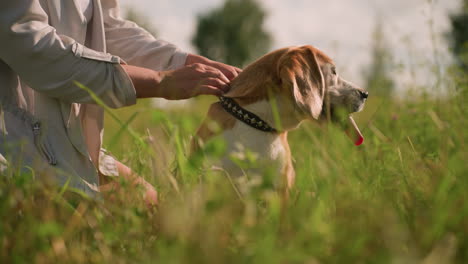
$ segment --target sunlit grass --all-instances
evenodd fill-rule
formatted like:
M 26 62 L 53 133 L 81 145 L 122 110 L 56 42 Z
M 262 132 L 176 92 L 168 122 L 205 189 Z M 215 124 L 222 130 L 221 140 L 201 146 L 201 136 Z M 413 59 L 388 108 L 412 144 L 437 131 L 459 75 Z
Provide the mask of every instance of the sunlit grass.
M 306 123 L 290 134 L 290 140 L 298 181 L 290 195 L 287 207 L 283 207 L 283 199 L 273 188 L 271 172 L 266 169 L 261 181 L 248 186 L 241 197 L 223 173 L 210 168 L 206 161 L 219 159 L 224 153 L 224 143 L 218 140 L 208 143 L 203 156 L 187 157 L 189 141 L 201 121 L 212 98 L 201 98 L 189 109 L 170 110 L 164 111 L 150 108 L 147 101 L 131 108 L 113 111 L 114 117 L 107 120 L 105 147 L 157 187 L 160 194 L 160 207 L 154 212 L 147 211 L 138 190 L 128 188 L 125 195 L 112 202 L 89 200 L 75 193 L 40 184 L 27 175 L 0 177 L 0 263 L 245 263 L 468 263 L 468 202 L 467 130 L 466 83 L 460 82 L 451 97 L 439 98 L 420 96 L 397 100 L 371 99 L 364 112 L 355 116 L 367 141 L 361 147 L 355 147 L 338 127 Z M 244 162 L 245 166 L 255 165 L 255 158 Z

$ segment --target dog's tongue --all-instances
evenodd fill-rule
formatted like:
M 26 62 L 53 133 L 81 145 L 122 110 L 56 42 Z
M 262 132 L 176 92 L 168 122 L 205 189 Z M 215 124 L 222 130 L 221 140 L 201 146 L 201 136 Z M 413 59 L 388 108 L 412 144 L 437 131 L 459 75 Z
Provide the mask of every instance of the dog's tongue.
M 349 122 L 346 129 L 346 134 L 353 140 L 355 145 L 358 146 L 362 144 L 364 140 L 363 136 L 361 133 L 354 120 L 350 115 L 348 120 Z

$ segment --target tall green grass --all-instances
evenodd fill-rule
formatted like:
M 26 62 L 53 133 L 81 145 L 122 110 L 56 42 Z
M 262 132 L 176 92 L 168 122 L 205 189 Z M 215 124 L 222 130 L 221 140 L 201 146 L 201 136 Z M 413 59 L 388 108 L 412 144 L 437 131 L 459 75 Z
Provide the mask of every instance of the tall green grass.
M 273 186 L 274 175 L 266 168 L 259 181 L 252 180 L 244 185 L 242 195 L 222 172 L 209 166 L 210 161 L 218 160 L 225 152 L 224 142 L 218 139 L 206 144 L 203 155 L 187 158 L 189 141 L 205 114 L 211 98 L 199 98 L 191 109 L 161 111 L 150 108 L 146 101 L 132 108 L 113 111 L 107 121 L 105 145 L 115 156 L 124 161 L 159 190 L 161 204 L 155 211 L 148 211 L 143 202 L 141 191 L 130 186 L 113 201 L 91 200 L 78 194 L 34 181 L 31 175 L 15 175 L 11 177 L 0 177 L 0 263 L 341 263 L 468 263 L 468 169 L 467 160 L 468 120 L 466 75 L 462 75 L 447 96 L 409 95 L 401 99 L 370 98 L 365 110 L 355 117 L 366 139 L 364 145 L 356 148 L 339 128 L 308 123 L 289 135 L 297 176 L 297 182 L 286 207 Z M 255 154 L 238 157 L 243 167 L 256 166 Z

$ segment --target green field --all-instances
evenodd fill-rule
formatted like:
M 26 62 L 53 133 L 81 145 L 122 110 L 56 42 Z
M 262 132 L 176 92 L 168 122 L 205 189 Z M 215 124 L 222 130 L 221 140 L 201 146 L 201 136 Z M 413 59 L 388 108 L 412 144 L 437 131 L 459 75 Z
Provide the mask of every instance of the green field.
M 247 194 L 239 196 L 229 179 L 209 166 L 209 160 L 215 160 L 225 153 L 223 140 L 214 140 L 206 145 L 204 154 L 188 159 L 186 154 L 190 138 L 200 123 L 212 98 L 198 98 L 188 108 L 163 111 L 151 108 L 146 100 L 134 107 L 113 111 L 120 123 L 108 115 L 105 145 L 111 152 L 156 186 L 160 196 L 160 207 L 152 212 L 147 211 L 139 191 L 129 188 L 113 202 L 93 201 L 68 191 L 45 186 L 31 180 L 31 176 L 0 177 L 0 263 L 315 263 L 468 263 L 468 153 L 467 84 L 464 74 L 459 79 L 449 76 L 442 82 L 447 91 L 444 96 L 428 95 L 421 89 L 395 99 L 371 97 L 364 111 L 355 116 L 366 139 L 362 146 L 356 148 L 338 127 L 304 123 L 298 130 L 291 132 L 289 138 L 297 174 L 297 183 L 289 198 L 289 204 L 284 208 L 282 198 L 273 187 L 273 175 L 266 169 L 260 180 L 242 187 Z M 237 161 L 245 167 L 255 166 L 255 153 L 247 153 Z

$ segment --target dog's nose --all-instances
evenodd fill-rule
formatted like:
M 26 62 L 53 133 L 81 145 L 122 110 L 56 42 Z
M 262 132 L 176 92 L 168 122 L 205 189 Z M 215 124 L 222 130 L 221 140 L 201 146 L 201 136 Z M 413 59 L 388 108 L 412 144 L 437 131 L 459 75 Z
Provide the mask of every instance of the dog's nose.
M 359 91 L 360 94 L 363 99 L 367 99 L 369 94 L 367 91 Z

